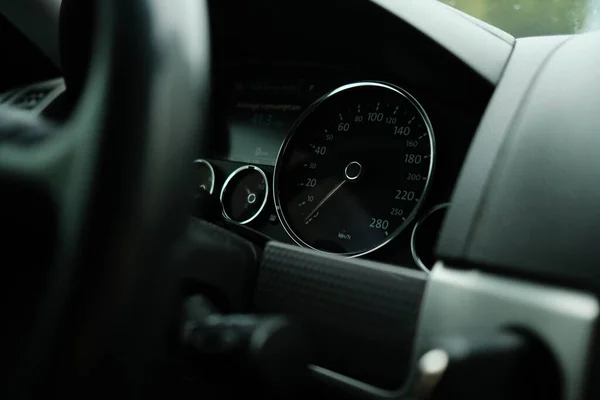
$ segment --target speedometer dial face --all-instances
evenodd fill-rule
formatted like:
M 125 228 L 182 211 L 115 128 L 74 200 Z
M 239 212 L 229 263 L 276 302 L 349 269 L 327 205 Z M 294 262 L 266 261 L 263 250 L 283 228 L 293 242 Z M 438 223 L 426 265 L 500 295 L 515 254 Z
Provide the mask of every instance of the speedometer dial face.
M 412 96 L 402 89 L 388 84 L 376 82 L 362 82 L 344 86 L 333 91 L 316 102 L 300 118 L 280 150 L 274 175 L 274 192 L 276 208 L 285 230 L 298 244 L 322 251 L 352 256 L 364 254 L 383 246 L 402 231 L 414 217 L 427 192 L 434 164 L 434 139 L 432 127 L 424 110 Z

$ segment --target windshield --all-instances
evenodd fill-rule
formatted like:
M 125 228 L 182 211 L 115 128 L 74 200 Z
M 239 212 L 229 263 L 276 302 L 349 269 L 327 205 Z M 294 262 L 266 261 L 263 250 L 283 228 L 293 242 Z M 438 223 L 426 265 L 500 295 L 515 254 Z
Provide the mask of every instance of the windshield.
M 439 0 L 444 3 L 450 5 L 475 17 L 499 28 L 517 37 L 563 34 L 569 34 L 592 30 L 600 28 L 600 0 Z

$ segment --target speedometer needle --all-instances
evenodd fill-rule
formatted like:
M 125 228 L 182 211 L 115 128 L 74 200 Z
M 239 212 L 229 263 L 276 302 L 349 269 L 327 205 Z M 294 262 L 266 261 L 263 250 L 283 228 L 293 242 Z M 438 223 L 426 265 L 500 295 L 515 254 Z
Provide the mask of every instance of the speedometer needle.
M 305 218 L 305 224 L 309 222 L 309 221 L 326 202 L 348 181 L 345 179 L 342 181 L 331 190 L 315 207 Z

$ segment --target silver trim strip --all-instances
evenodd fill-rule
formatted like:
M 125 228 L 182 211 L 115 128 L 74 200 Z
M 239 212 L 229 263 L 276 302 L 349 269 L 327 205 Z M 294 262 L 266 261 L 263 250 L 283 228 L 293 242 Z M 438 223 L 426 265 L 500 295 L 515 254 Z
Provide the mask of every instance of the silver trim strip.
M 477 271 L 449 268 L 439 261 L 432 270 L 423 299 L 413 354 L 413 368 L 408 382 L 418 381 L 418 363 L 421 356 L 432 349 L 427 338 L 480 331 L 499 330 L 518 327 L 531 332 L 545 342 L 556 358 L 564 379 L 561 399 L 574 400 L 582 398 L 585 388 L 586 370 L 591 360 L 594 333 L 600 312 L 600 306 L 595 296 L 583 292 L 508 278 Z M 415 387 L 404 386 L 396 390 L 385 390 L 321 367 L 311 365 L 310 370 L 313 376 L 324 384 L 359 398 L 377 400 L 397 400 L 406 398 L 414 392 Z
M 534 334 L 546 343 L 555 355 L 564 378 L 562 398 L 566 400 L 582 399 L 586 375 L 586 369 L 589 364 L 594 331 L 600 311 L 600 307 L 595 296 L 583 292 L 541 284 L 532 283 L 472 270 L 461 270 L 446 267 L 442 262 L 438 262 L 433 269 L 424 295 L 417 334 L 416 354 L 421 354 L 427 350 L 426 337 L 433 335 L 449 335 L 477 330 L 504 329 L 511 327 L 523 328 Z
M 309 369 L 314 377 L 323 383 L 331 387 L 335 387 L 341 391 L 353 394 L 366 399 L 398 399 L 402 397 L 403 390 L 395 391 L 388 391 L 338 373 L 325 368 L 310 364 Z

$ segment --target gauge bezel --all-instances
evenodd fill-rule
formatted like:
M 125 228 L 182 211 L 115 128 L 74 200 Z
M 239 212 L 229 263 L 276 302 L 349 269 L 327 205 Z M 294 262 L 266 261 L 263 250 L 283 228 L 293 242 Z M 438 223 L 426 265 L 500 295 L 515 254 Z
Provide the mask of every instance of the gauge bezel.
M 416 245 L 416 236 L 418 232 L 419 228 L 422 224 L 424 222 L 436 212 L 449 207 L 452 203 L 442 203 L 435 206 L 429 210 L 420 218 L 414 226 L 411 234 L 410 245 L 411 253 L 413 260 L 417 265 L 420 268 L 425 272 L 429 274 L 430 270 L 423 262 L 417 252 Z
M 228 220 L 241 225 L 244 225 L 249 223 L 256 219 L 263 211 L 265 209 L 269 196 L 269 182 L 267 177 L 264 171 L 260 168 L 256 166 L 252 165 L 245 165 L 238 168 L 231 173 L 225 181 L 221 190 L 219 199 L 221 204 L 223 216 Z M 265 196 L 261 205 L 257 212 L 251 217 L 246 220 L 242 221 L 236 221 L 229 216 L 226 211 L 225 206 L 223 202 L 223 198 L 226 189 L 229 184 L 234 177 L 241 172 L 250 169 L 257 171 L 262 177 L 265 183 Z
M 419 102 L 406 90 L 390 83 L 378 81 L 361 81 L 341 86 L 322 96 L 309 106 L 296 121 L 281 146 L 277 156 L 273 177 L 273 198 L 276 212 L 285 231 L 296 244 L 326 254 L 333 254 L 350 258 L 362 256 L 373 252 L 388 244 L 410 225 L 422 207 L 430 190 L 436 160 L 435 137 L 431 122 L 425 110 Z M 287 220 L 281 207 L 278 183 L 282 167 L 281 159 L 302 123 L 324 102 L 330 98 L 346 91 L 366 87 L 374 87 L 392 91 L 408 100 L 417 111 L 423 120 L 428 133 L 428 137 L 430 144 L 430 160 L 427 178 L 420 200 L 403 223 L 383 241 L 377 245 L 363 251 L 344 253 L 334 253 L 318 249 L 308 244 L 298 235 L 294 231 Z
M 212 183 L 209 192 L 212 195 L 214 191 L 216 178 L 215 170 L 214 169 L 210 162 L 204 159 L 196 159 L 198 160 L 194 160 L 193 164 L 202 164 L 207 165 L 209 169 L 212 176 Z M 200 188 L 200 185 L 198 185 L 198 188 Z

